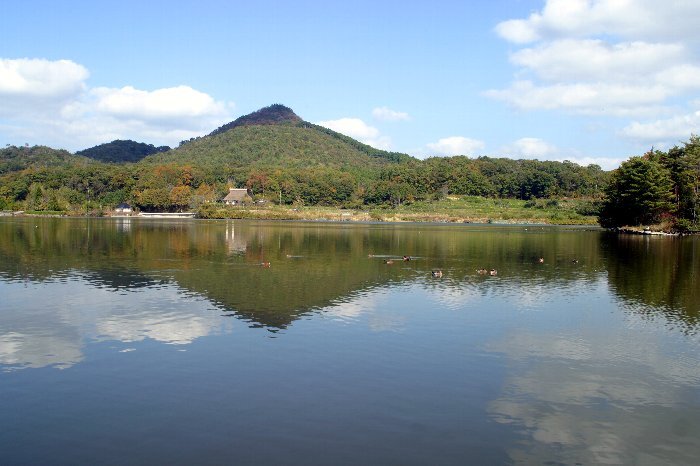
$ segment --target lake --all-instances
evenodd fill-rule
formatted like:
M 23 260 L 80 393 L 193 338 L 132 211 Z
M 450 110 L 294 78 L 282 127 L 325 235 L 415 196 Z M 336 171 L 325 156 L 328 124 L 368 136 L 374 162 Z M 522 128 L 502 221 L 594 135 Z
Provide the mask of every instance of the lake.
M 19 464 L 482 464 L 698 464 L 700 447 L 700 237 L 617 236 L 598 229 L 530 226 L 315 223 L 189 220 L 1 218 L 0 231 L 0 464 Z M 497 270 L 497 276 L 477 273 L 478 269 Z

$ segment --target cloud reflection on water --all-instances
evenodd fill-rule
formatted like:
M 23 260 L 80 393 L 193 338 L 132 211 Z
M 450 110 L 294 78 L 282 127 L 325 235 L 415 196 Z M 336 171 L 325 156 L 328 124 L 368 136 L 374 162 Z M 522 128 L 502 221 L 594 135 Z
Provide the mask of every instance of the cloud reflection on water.
M 382 288 L 378 288 L 352 295 L 324 308 L 319 312 L 323 315 L 330 316 L 337 320 L 350 324 L 354 324 L 366 320 L 367 327 L 374 332 L 401 331 L 406 324 L 406 316 L 401 313 L 400 307 L 393 306 L 390 300 L 393 295 Z
M 207 300 L 196 296 L 184 295 L 180 289 L 173 285 L 139 288 L 126 293 L 117 294 L 104 288 L 89 286 L 81 277 L 68 280 L 52 281 L 32 285 L 28 292 L 42 295 L 42 300 L 26 299 L 25 293 L 11 289 L 24 286 L 20 283 L 5 283 L 6 295 L 14 297 L 15 301 L 7 301 L 8 309 L 21 308 L 22 312 L 0 312 L 0 363 L 12 368 L 37 368 L 51 366 L 64 369 L 72 366 L 84 360 L 83 349 L 88 342 L 103 341 L 137 342 L 149 339 L 163 343 L 183 345 L 192 343 L 196 339 L 215 333 L 226 333 L 231 331 L 231 321 L 220 319 L 218 312 L 212 312 L 212 304 Z M 19 306 L 21 297 L 26 301 Z
M 517 318 L 501 339 L 488 344 L 486 350 L 504 354 L 508 362 L 508 370 L 501 394 L 489 405 L 488 410 L 495 421 L 512 426 L 524 439 L 509 451 L 514 462 L 535 463 L 550 461 L 566 464 L 694 464 L 700 454 L 698 441 L 700 412 L 697 406 L 697 388 L 700 384 L 700 358 L 673 350 L 686 345 L 674 345 L 676 334 L 663 327 L 645 324 L 642 319 L 626 315 L 605 327 L 590 324 L 590 316 L 582 315 L 568 323 L 532 322 L 537 316 L 529 312 L 527 326 Z
M 33 334 L 11 331 L 0 335 L 0 364 L 6 365 L 10 368 L 18 368 L 22 367 L 37 368 L 48 366 L 52 366 L 59 369 L 64 369 L 83 361 L 83 356 L 79 342 L 60 334 L 48 335 L 42 332 L 38 332 Z

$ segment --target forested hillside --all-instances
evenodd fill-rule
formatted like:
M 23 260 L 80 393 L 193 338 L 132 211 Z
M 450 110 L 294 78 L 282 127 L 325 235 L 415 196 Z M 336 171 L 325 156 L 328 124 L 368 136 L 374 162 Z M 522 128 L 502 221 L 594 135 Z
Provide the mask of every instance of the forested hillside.
M 115 140 L 109 143 L 102 144 L 77 152 L 76 155 L 80 155 L 103 162 L 114 163 L 136 162 L 151 154 L 169 151 L 171 147 L 165 146 L 157 147 L 151 144 L 141 143 L 130 140 Z
M 321 167 L 334 168 L 357 173 L 375 170 L 393 161 L 379 156 L 372 156 L 345 142 L 309 126 L 280 124 L 278 125 L 248 125 L 235 127 L 225 132 L 192 140 L 169 152 L 150 156 L 143 161 L 149 163 L 194 163 L 212 173 L 237 173 L 243 170 L 270 168 L 302 168 Z
M 24 170 L 30 168 L 36 169 L 54 167 L 64 167 L 71 166 L 77 162 L 87 162 L 87 159 L 79 156 L 75 156 L 64 150 L 58 150 L 43 146 L 8 146 L 4 148 L 0 149 L 0 175 L 12 172 Z
M 305 122 L 290 109 L 281 105 L 272 105 L 225 125 L 208 135 L 182 142 L 178 148 L 162 152 L 154 146 L 130 141 L 116 141 L 93 148 L 92 156 L 104 162 L 43 147 L 8 147 L 0 153 L 0 208 L 43 211 L 92 212 L 107 211 L 120 202 L 127 202 L 144 211 L 195 209 L 221 200 L 230 187 L 246 187 L 255 198 L 283 204 L 320 205 L 359 208 L 378 206 L 393 207 L 419 201 L 431 201 L 450 195 L 472 195 L 497 198 L 533 199 L 563 197 L 599 199 L 608 183 L 609 173 L 594 165 L 583 167 L 573 163 L 499 158 L 435 157 L 420 161 L 405 154 L 382 151 L 330 130 Z M 105 163 L 123 160 L 126 149 L 145 147 L 158 151 L 137 162 Z
M 192 161 L 208 165 L 211 170 L 241 169 L 330 167 L 358 173 L 394 162 L 408 161 L 414 159 L 406 154 L 379 150 L 331 130 L 304 121 L 289 108 L 279 104 L 275 104 L 239 118 L 217 129 L 207 136 L 183 141 L 176 150 L 149 159 L 158 163 Z

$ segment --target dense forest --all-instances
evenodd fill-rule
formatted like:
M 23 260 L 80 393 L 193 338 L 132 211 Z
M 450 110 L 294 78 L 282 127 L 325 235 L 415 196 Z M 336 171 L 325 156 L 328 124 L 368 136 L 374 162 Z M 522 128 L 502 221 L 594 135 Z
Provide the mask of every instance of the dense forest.
M 605 191 L 605 201 L 602 206 L 600 217 L 601 225 L 607 227 L 650 225 L 658 225 L 662 230 L 683 232 L 698 230 L 700 221 L 700 137 L 692 136 L 683 146 L 676 146 L 667 151 L 652 150 L 642 156 L 631 158 L 614 171 L 609 184 Z
M 105 162 L 121 163 L 128 162 L 136 162 L 151 154 L 168 151 L 171 147 L 165 146 L 157 147 L 151 144 L 141 143 L 129 140 L 114 140 L 113 142 L 98 145 L 78 152 L 76 154 L 100 161 Z
M 414 202 L 436 200 L 449 195 L 465 195 L 513 199 L 582 198 L 591 200 L 590 206 L 602 206 L 601 223 L 606 226 L 649 223 L 672 220 L 673 226 L 691 229 L 698 221 L 698 184 L 700 144 L 695 136 L 683 147 L 676 147 L 667 152 L 656 151 L 631 159 L 614 172 L 605 172 L 597 165 L 581 166 L 574 163 L 486 157 L 435 157 L 419 160 L 404 154 L 378 150 L 335 132 L 306 122 L 282 105 L 272 105 L 221 127 L 206 136 L 181 142 L 177 148 L 169 150 L 131 141 L 116 141 L 74 154 L 45 147 L 8 146 L 0 150 L 0 210 L 100 213 L 108 211 L 121 202 L 126 202 L 143 211 L 172 211 L 195 210 L 221 201 L 230 187 L 247 187 L 254 199 L 289 205 L 321 205 L 360 209 L 381 206 L 389 208 Z
M 582 167 L 572 163 L 547 162 L 481 157 L 473 160 L 466 157 L 436 158 L 389 164 L 385 166 L 346 167 L 319 163 L 312 166 L 276 166 L 272 164 L 224 167 L 219 163 L 177 162 L 146 160 L 137 163 L 109 164 L 97 162 L 75 156 L 54 164 L 28 163 L 18 170 L 10 171 L 0 176 L 0 209 L 64 211 L 85 211 L 87 205 L 92 209 L 107 210 L 121 202 L 127 202 L 145 211 L 167 210 L 171 211 L 197 209 L 203 204 L 220 201 L 231 187 L 247 187 L 256 199 L 263 199 L 284 204 L 323 205 L 356 208 L 368 206 L 395 206 L 419 200 L 432 200 L 448 195 L 473 195 L 525 199 L 559 197 L 598 197 L 607 182 L 608 174 L 596 166 Z M 10 154 L 29 153 L 36 148 L 11 148 L 0 151 L 0 159 Z

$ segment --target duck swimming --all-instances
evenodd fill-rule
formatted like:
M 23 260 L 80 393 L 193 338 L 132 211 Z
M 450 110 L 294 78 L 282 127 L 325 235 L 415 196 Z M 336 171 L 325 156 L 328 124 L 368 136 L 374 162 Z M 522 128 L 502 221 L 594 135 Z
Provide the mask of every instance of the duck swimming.
M 440 270 L 434 270 L 430 272 L 433 277 L 440 278 L 443 276 L 443 272 Z

